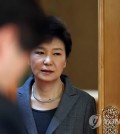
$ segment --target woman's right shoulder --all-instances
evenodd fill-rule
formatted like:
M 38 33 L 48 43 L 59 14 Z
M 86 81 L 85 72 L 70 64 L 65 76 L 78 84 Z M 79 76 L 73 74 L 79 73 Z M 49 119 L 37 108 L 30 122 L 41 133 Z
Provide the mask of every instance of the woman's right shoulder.
M 29 89 L 34 81 L 34 77 L 33 76 L 29 76 L 31 77 L 28 77 L 24 84 L 19 87 L 18 86 L 17 93 L 17 94 L 25 91 L 25 89 Z

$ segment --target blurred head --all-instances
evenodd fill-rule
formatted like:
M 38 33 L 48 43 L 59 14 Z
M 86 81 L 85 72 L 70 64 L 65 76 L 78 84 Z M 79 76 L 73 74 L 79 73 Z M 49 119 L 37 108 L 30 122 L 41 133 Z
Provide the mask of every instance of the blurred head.
M 15 86 L 19 79 L 23 74 L 27 66 L 28 60 L 28 52 L 30 51 L 38 45 L 38 43 L 36 39 L 37 35 L 37 26 L 44 20 L 45 16 L 42 10 L 43 9 L 40 9 L 35 1 L 36 0 L 0 0 L 0 66 L 0 89 L 4 89 L 4 91 L 10 89 Z
M 53 81 L 60 79 L 60 77 L 63 71 L 66 66 L 67 58 L 69 57 L 71 50 L 72 43 L 70 35 L 62 21 L 55 17 L 51 17 L 53 16 L 49 17 L 48 17 L 46 21 L 42 26 L 42 30 L 40 32 L 39 42 L 39 46 L 34 49 L 31 51 L 30 56 L 30 65 L 32 69 L 32 71 L 36 79 L 40 79 L 39 80 L 48 82 Z
M 37 37 L 37 28 L 40 24 L 41 26 L 42 21 L 44 21 L 45 17 L 45 15 L 41 7 L 39 7 L 36 1 L 37 0 L 0 0 L 0 29 L 2 26 L 2 28 L 6 26 L 7 24 L 7 26 L 12 24 L 12 26 L 16 27 L 19 33 L 18 40 L 19 38 L 19 43 L 20 47 L 24 50 L 31 50 L 38 45 L 38 43 L 36 39 Z
M 27 59 L 28 55 L 26 50 L 25 52 L 21 47 L 19 39 L 19 31 L 17 27 L 13 24 L 7 24 L 0 28 L 0 66 L 1 64 L 0 69 L 0 86 L 4 86 L 9 89 L 14 84 L 19 80 L 24 73 L 24 72 L 27 67 Z M 0 87 L 3 88 L 5 87 Z

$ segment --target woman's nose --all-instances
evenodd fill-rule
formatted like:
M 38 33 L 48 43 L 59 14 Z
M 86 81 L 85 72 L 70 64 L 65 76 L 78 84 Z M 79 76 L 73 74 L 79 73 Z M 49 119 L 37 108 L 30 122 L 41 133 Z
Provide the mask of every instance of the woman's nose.
M 51 65 L 51 63 L 52 61 L 50 56 L 46 56 L 44 59 L 44 64 L 47 65 Z

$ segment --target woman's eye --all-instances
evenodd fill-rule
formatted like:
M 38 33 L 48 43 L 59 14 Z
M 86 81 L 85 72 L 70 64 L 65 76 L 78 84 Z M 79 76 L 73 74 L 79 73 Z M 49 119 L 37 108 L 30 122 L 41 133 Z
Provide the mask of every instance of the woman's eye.
M 61 53 L 54 53 L 54 55 L 61 55 Z
M 45 54 L 43 53 L 45 52 L 40 51 L 42 52 L 39 51 L 37 51 L 34 53 L 41 55 Z

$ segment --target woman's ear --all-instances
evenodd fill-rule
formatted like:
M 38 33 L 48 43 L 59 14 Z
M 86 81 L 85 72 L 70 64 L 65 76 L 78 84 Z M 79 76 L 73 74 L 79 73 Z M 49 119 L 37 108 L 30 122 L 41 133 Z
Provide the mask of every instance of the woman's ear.
M 68 60 L 66 59 L 64 64 L 64 68 L 66 68 L 66 67 Z

